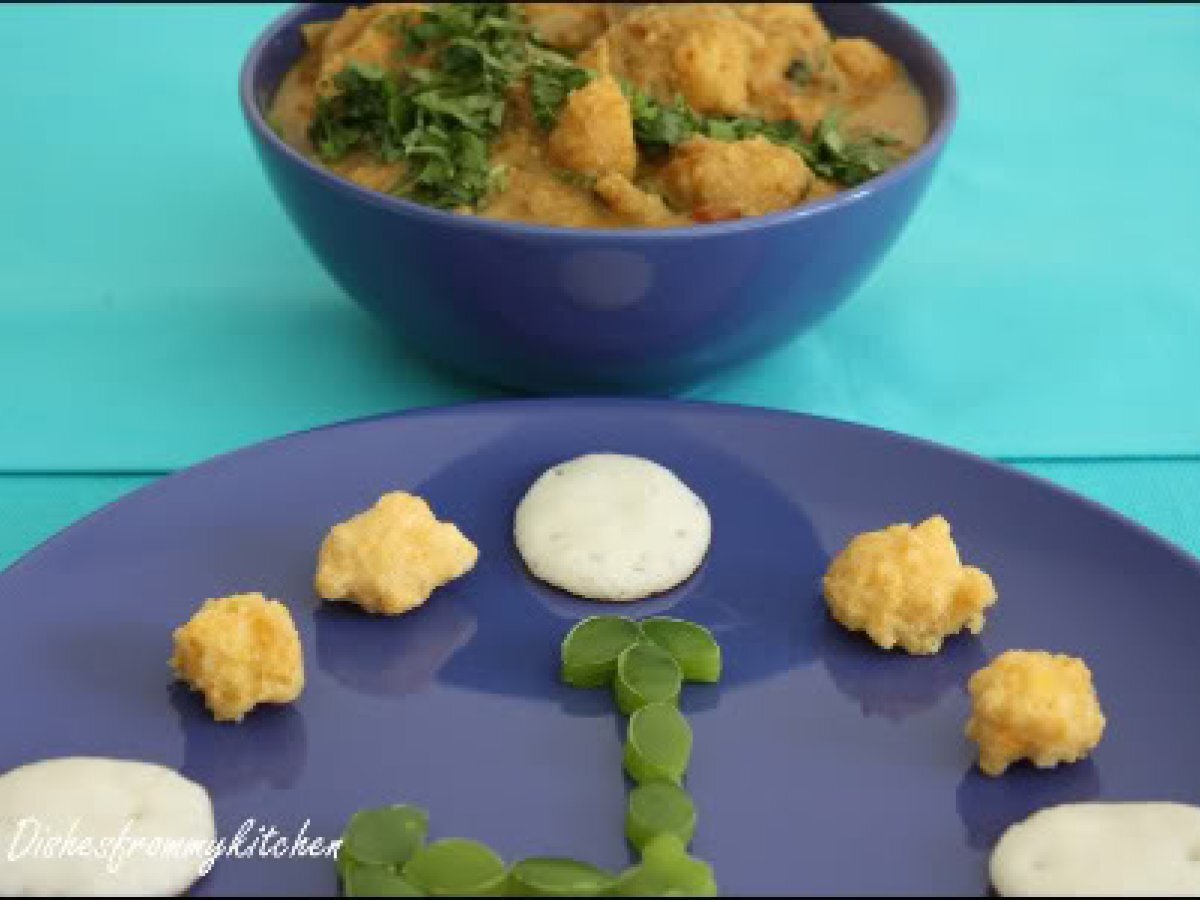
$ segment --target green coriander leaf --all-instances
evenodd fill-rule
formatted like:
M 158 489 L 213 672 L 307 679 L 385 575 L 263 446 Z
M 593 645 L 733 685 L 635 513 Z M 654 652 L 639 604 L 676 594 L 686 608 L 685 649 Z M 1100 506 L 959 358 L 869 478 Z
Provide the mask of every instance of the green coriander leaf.
M 560 62 L 549 57 L 545 57 L 534 64 L 529 71 L 530 100 L 534 116 L 540 127 L 547 130 L 553 128 L 570 93 L 586 85 L 594 77 L 588 70 L 574 66 L 567 61 Z
M 801 152 L 812 171 L 822 177 L 847 186 L 857 185 L 885 171 L 898 161 L 899 154 L 890 149 L 900 142 L 892 136 L 885 134 L 868 135 L 852 140 L 842 128 L 842 113 L 838 110 L 831 110 L 814 128 L 811 142 L 801 148 Z
M 488 160 L 489 147 L 503 125 L 507 90 L 526 71 L 529 51 L 528 31 L 517 5 L 501 3 L 438 3 L 417 14 L 391 16 L 386 24 L 401 36 L 403 54 L 422 53 L 424 66 L 392 70 L 352 64 L 335 77 L 336 95 L 321 100 L 309 135 L 320 159 L 334 163 L 352 151 L 364 151 L 385 163 L 402 163 L 404 170 L 392 192 L 424 204 L 447 209 L 477 206 L 490 192 L 501 188 L 503 180 Z
M 682 97 L 677 97 L 671 105 L 664 104 L 632 85 L 625 82 L 622 86 L 630 105 L 635 137 L 644 150 L 662 152 L 687 140 L 702 130 L 703 122 Z

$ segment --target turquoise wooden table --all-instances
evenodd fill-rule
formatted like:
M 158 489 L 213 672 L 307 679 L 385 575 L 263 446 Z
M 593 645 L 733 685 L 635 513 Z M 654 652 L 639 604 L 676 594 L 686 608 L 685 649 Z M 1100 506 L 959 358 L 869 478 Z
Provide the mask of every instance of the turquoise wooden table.
M 1183 88 L 1200 83 L 1200 6 L 991 6 L 895 4 L 943 48 L 960 81 L 963 114 L 933 188 L 903 239 L 850 304 L 773 355 L 688 390 L 687 396 L 814 412 L 917 434 L 1010 462 L 1114 506 L 1195 552 L 1200 547 L 1200 271 L 1200 92 Z M 7 124 L 0 154 L 0 566 L 51 532 L 146 481 L 219 452 L 294 430 L 374 412 L 500 396 L 492 387 L 457 380 L 398 350 L 320 271 L 273 201 L 252 153 L 234 98 L 237 69 L 247 45 L 282 6 L 29 6 L 0 6 L 0 45 L 10 76 L 0 88 Z

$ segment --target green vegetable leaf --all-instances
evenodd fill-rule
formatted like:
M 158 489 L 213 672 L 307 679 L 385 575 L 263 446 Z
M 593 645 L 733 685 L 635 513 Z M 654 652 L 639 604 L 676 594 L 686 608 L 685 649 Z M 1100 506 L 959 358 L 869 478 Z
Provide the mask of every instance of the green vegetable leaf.
M 719 680 L 722 667 L 721 649 L 710 631 L 702 626 L 692 622 L 666 617 L 653 617 L 640 622 L 643 635 L 672 655 L 679 666 L 685 679 L 692 681 L 714 683 Z
M 613 616 L 592 616 L 578 622 L 565 637 L 561 649 L 561 674 L 566 683 L 579 688 L 592 688 L 609 685 L 614 678 L 619 658 L 624 651 L 638 642 L 641 636 L 639 625 L 628 618 Z

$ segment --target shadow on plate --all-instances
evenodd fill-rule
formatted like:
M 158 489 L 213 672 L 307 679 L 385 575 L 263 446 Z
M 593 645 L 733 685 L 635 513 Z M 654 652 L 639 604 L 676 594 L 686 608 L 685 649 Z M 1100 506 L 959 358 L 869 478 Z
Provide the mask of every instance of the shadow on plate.
M 965 691 L 967 681 L 973 673 L 986 664 L 987 655 L 979 639 L 972 635 L 958 635 L 948 639 L 939 653 L 929 656 L 916 656 L 900 651 L 882 651 L 864 635 L 848 631 L 826 615 L 824 601 L 818 596 L 814 601 L 821 609 L 824 616 L 819 652 L 821 660 L 838 690 L 857 704 L 865 717 L 878 716 L 897 722 L 935 706 L 947 692 L 956 689 Z
M 182 683 L 176 682 L 169 687 L 169 701 L 179 715 L 184 738 L 184 758 L 181 773 L 205 786 L 215 798 L 267 786 L 279 790 L 291 788 L 297 783 L 305 767 L 307 758 L 307 734 L 303 716 L 293 704 L 270 704 L 255 708 L 241 723 L 215 722 L 205 707 L 201 696 Z
M 1091 758 L 1069 765 L 1061 765 L 1053 769 L 1040 769 L 1023 762 L 1012 767 L 1001 777 L 986 776 L 974 766 L 968 770 L 956 791 L 956 805 L 965 828 L 968 845 L 977 850 L 990 851 L 1006 829 L 1041 809 L 1062 804 L 1092 800 L 1099 795 L 1102 785 L 1098 770 Z
M 124 621 L 108 621 L 77 630 L 65 627 L 55 635 L 55 640 L 46 642 L 41 651 L 59 667 L 68 681 L 87 686 L 89 690 L 103 694 L 105 703 L 120 702 L 135 706 L 159 700 L 158 690 L 163 681 L 172 677 L 166 659 L 170 651 L 170 630 L 147 621 L 128 620 Z
M 439 671 L 457 652 L 471 641 L 476 631 L 475 617 L 453 598 L 435 596 L 429 602 L 402 616 L 390 617 L 367 614 L 352 604 L 323 602 L 313 615 L 317 666 L 344 686 L 370 695 L 404 695 L 419 691 L 431 685 Z

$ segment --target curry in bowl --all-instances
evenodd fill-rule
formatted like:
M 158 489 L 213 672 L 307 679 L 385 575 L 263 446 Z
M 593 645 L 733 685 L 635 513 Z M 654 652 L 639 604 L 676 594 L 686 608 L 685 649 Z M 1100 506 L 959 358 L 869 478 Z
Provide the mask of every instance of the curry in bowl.
M 437 4 L 385 3 L 347 9 L 339 20 L 304 25 L 305 53 L 280 86 L 270 110 L 271 127 L 292 146 L 358 185 L 438 208 L 500 220 L 578 227 L 674 227 L 767 214 L 828 196 L 871 179 L 907 157 L 927 140 L 929 128 L 925 104 L 900 64 L 868 39 L 832 36 L 809 4 L 767 3 L 483 3 Z

